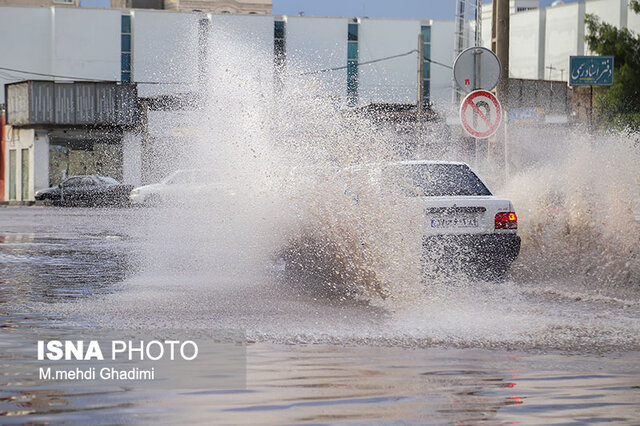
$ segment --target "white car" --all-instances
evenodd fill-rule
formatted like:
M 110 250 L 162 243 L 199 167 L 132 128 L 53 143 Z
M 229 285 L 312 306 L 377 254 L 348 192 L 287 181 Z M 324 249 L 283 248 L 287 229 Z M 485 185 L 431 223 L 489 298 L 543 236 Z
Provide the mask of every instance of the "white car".
M 182 201 L 201 192 L 211 185 L 213 178 L 210 173 L 197 169 L 180 169 L 171 174 L 158 183 L 138 187 L 133 189 L 129 195 L 129 199 L 132 205 L 154 206 L 159 204 L 174 203 Z
M 424 222 L 421 226 L 425 261 L 433 263 L 445 268 L 461 267 L 477 275 L 489 278 L 501 278 L 519 254 L 521 241 L 517 233 L 517 216 L 511 201 L 494 196 L 483 181 L 475 174 L 467 164 L 458 162 L 420 161 L 406 161 L 388 164 L 383 167 L 366 167 L 361 169 L 378 181 L 394 185 L 406 196 L 414 199 L 424 213 Z

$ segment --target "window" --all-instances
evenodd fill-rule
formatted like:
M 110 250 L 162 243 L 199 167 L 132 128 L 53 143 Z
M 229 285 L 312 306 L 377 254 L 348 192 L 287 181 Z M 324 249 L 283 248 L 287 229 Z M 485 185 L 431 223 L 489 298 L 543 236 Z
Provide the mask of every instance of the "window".
M 431 75 L 430 71 L 431 57 L 431 26 L 422 26 L 421 31 L 423 38 L 423 103 L 425 104 L 429 103 L 430 99 L 430 85 Z
M 121 18 L 121 82 L 131 82 L 131 71 L 132 67 L 131 54 L 132 49 L 131 38 L 131 15 L 122 15 Z
M 98 176 L 98 179 L 102 182 L 106 184 L 119 184 L 119 182 L 113 178 L 104 176 Z
M 284 69 L 286 61 L 285 29 L 285 22 L 276 20 L 274 23 L 274 66 L 275 70 L 274 77 L 274 86 L 277 91 L 281 90 L 283 86 L 283 82 L 282 73 Z
M 357 23 L 348 23 L 347 40 L 347 100 L 348 104 L 353 106 L 357 103 L 358 81 L 358 32 L 359 28 Z
M 456 164 L 410 164 L 393 166 L 384 171 L 386 178 L 400 190 L 408 196 L 481 196 L 492 195 L 489 190 L 468 166 Z
M 280 67 L 284 66 L 285 58 L 285 21 L 274 21 L 274 64 L 276 67 Z
M 74 177 L 68 179 L 61 184 L 66 187 L 76 187 L 81 185 L 82 179 L 83 178 L 78 177 Z

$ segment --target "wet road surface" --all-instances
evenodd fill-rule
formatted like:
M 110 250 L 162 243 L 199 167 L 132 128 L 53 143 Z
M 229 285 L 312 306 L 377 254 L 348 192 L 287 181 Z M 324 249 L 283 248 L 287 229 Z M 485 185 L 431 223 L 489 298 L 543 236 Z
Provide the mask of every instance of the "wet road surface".
M 156 422 L 285 423 L 368 422 L 517 422 L 534 423 L 601 422 L 634 423 L 640 416 L 640 299 L 634 289 L 593 292 L 593 286 L 559 282 L 470 283 L 454 281 L 425 286 L 424 296 L 414 299 L 369 303 L 319 291 L 312 284 L 284 281 L 268 257 L 255 256 L 260 248 L 237 250 L 195 230 L 186 244 L 181 243 L 170 228 L 164 233 L 149 225 L 149 210 L 32 208 L 0 208 L 0 358 L 0 415 L 3 423 L 47 422 L 102 423 Z M 54 328 L 71 332 L 99 327 L 124 328 L 165 327 L 198 328 L 241 327 L 247 334 L 247 386 L 237 389 L 190 392 L 113 387 L 99 390 L 80 385 L 55 388 L 36 383 L 24 388 L 11 379 L 24 365 L 15 355 L 31 349 L 30 332 Z

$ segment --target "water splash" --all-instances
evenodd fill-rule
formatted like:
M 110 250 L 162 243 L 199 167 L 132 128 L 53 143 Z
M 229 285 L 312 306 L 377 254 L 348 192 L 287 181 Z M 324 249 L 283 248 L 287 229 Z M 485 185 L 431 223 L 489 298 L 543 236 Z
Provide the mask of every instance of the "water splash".
M 519 215 L 522 252 L 505 283 L 488 283 L 457 275 L 425 278 L 421 274 L 421 216 L 401 195 L 374 182 L 356 182 L 346 171 L 355 165 L 409 159 L 467 160 L 465 143 L 456 141 L 442 123 L 430 123 L 416 132 L 406 130 L 411 126 L 382 122 L 377 115 L 348 108 L 342 99 L 331 96 L 318 79 L 290 66 L 279 80 L 274 76 L 270 52 L 254 51 L 235 39 L 218 44 L 202 92 L 200 109 L 182 117 L 193 136 L 180 150 L 166 150 L 169 160 L 157 164 L 184 164 L 212 172 L 216 182 L 186 197 L 182 206 L 142 210 L 134 239 L 140 242 L 140 272 L 106 301 L 90 302 L 72 308 L 102 324 L 207 327 L 244 327 L 250 339 L 289 342 L 357 343 L 420 346 L 439 344 L 460 346 L 579 349 L 639 348 L 638 224 L 630 209 L 638 194 L 639 151 L 630 138 L 616 134 L 590 137 L 571 128 L 539 142 L 530 129 L 509 131 L 514 140 L 514 160 L 519 164 L 512 179 L 496 193 L 511 198 Z M 281 256 L 311 275 L 286 282 L 272 268 Z M 344 188 L 358 183 L 358 201 Z M 488 181 L 500 181 L 501 175 L 486 173 Z M 308 288 L 318 286 L 330 291 L 319 293 Z

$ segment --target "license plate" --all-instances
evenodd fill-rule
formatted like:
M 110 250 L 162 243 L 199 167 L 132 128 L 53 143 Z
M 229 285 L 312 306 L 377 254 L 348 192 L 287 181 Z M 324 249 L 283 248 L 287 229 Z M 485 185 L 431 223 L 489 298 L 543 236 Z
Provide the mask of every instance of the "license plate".
M 478 217 L 443 217 L 441 218 L 431 218 L 431 228 L 478 228 Z

